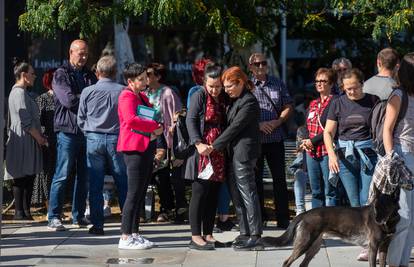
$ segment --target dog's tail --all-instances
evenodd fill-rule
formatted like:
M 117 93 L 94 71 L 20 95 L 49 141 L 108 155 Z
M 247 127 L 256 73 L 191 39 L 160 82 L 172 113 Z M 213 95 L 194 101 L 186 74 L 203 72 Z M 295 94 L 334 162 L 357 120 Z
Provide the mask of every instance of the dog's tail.
M 292 242 L 294 238 L 296 233 L 296 229 L 298 225 L 301 221 L 300 215 L 299 215 L 290 223 L 287 229 L 281 236 L 277 237 L 269 237 L 271 236 L 262 237 L 259 241 L 260 243 L 266 247 L 279 247 L 288 245 Z

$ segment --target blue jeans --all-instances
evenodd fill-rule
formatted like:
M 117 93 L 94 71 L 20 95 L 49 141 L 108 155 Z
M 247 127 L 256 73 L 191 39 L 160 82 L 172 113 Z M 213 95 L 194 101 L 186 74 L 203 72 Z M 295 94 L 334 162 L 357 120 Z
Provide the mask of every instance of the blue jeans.
M 359 156 L 356 153 L 355 158 L 351 159 L 345 159 L 344 156 L 340 156 L 339 163 L 339 176 L 342 182 L 346 192 L 349 200 L 352 207 L 359 207 L 367 204 L 369 189 L 373 174 L 374 168 L 370 170 L 365 166 Z M 370 155 L 369 159 L 374 167 L 377 161 L 377 155 Z
M 298 169 L 295 173 L 294 190 L 295 199 L 296 213 L 297 214 L 301 213 L 305 211 L 305 199 L 306 187 L 306 183 L 308 179 L 308 174 L 304 171 L 302 169 Z
M 327 155 L 319 158 L 313 158 L 306 154 L 306 161 L 311 190 L 312 190 L 312 208 L 315 208 L 325 206 L 336 206 L 336 188 L 328 181 L 329 175 L 329 160 Z
M 103 228 L 104 221 L 103 208 L 103 200 L 104 202 L 102 191 L 103 191 L 105 171 L 108 169 L 113 177 L 118 190 L 120 207 L 122 208 L 125 201 L 127 190 L 127 180 L 126 169 L 122 154 L 116 151 L 118 135 L 110 134 L 88 133 L 86 134 L 87 146 L 87 167 L 89 179 L 89 193 L 90 215 L 91 224 L 97 228 Z
M 411 251 L 414 244 L 414 191 L 410 191 L 405 189 L 401 189 L 399 201 L 400 208 L 398 212 L 400 216 L 400 219 L 396 227 L 396 231 L 393 236 L 388 249 L 387 262 L 389 265 L 402 266 L 409 266 Z M 403 157 L 406 166 L 414 173 L 414 153 L 410 152 L 403 152 L 400 145 L 395 145 L 394 149 L 399 155 Z
M 76 168 L 76 173 L 74 186 L 72 206 L 72 219 L 75 224 L 84 217 L 87 196 L 88 180 L 86 169 L 86 152 L 85 137 L 81 134 L 72 134 L 60 132 L 57 135 L 57 158 L 55 172 L 52 180 L 49 203 L 48 216 L 49 221 L 56 218 L 59 219 L 61 214 L 65 195 L 65 188 L 70 175 Z
M 220 186 L 219 196 L 218 200 L 217 213 L 220 215 L 228 215 L 229 213 L 230 199 L 230 195 L 227 184 L 226 183 L 222 183 Z

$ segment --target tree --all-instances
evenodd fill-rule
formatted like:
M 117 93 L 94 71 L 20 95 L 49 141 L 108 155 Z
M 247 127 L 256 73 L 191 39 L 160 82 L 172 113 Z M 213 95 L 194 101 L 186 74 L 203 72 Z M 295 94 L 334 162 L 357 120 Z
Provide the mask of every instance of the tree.
M 138 17 L 144 14 L 148 15 L 149 23 L 156 28 L 160 29 L 172 27 L 180 24 L 193 25 L 196 30 L 214 32 L 218 34 L 228 33 L 232 43 L 244 47 L 249 45 L 259 40 L 269 43 L 274 39 L 272 28 L 276 27 L 276 19 L 277 1 L 224 0 L 126 0 L 117 2 L 92 0 L 27 0 L 27 8 L 25 13 L 20 16 L 19 25 L 22 30 L 48 37 L 54 37 L 58 30 L 66 31 L 70 30 L 79 32 L 79 38 L 88 38 L 97 34 L 106 23 L 111 23 L 114 16 L 119 20 L 129 17 Z

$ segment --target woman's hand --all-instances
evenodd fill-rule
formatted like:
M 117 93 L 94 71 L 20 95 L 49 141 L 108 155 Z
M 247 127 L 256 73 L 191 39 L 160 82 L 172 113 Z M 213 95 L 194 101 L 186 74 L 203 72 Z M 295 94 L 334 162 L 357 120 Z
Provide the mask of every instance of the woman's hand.
M 47 146 L 48 144 L 47 139 L 43 136 L 36 136 L 35 139 L 38 144 L 42 146 L 45 145 Z
M 339 173 L 339 162 L 337 157 L 336 154 L 329 154 L 329 167 L 330 171 L 331 171 L 335 173 Z
M 213 148 L 212 147 L 202 143 L 199 143 L 195 145 L 199 154 L 206 156 L 208 156 L 213 150 Z
M 158 136 L 162 134 L 163 133 L 163 129 L 164 129 L 162 125 L 160 124 L 158 129 L 154 130 L 153 134 Z
M 299 146 L 303 149 L 307 151 L 311 151 L 315 148 L 314 147 L 310 139 L 304 139 L 303 141 L 302 139 L 302 144 Z

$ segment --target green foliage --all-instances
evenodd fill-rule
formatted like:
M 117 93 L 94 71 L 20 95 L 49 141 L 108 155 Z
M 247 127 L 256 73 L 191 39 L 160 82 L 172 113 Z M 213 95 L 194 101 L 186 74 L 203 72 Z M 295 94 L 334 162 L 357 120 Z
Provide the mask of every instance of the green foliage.
M 261 40 L 266 46 L 272 46 L 280 19 L 280 10 L 284 9 L 289 18 L 289 24 L 317 34 L 322 29 L 337 35 L 342 33 L 332 30 L 342 23 L 348 23 L 350 32 L 356 30 L 372 36 L 376 41 L 386 37 L 391 42 L 400 32 L 410 30 L 414 21 L 414 1 L 410 0 L 120 0 L 116 1 L 110 0 L 27 0 L 26 12 L 19 17 L 19 25 L 22 30 L 52 38 L 60 30 L 78 32 L 81 38 L 94 37 L 106 23 L 112 23 L 113 16 L 121 21 L 127 17 L 138 17 L 145 14 L 150 24 L 159 29 L 169 28 L 178 25 L 190 25 L 200 32 L 210 32 L 218 34 L 228 33 L 232 45 L 247 46 Z

